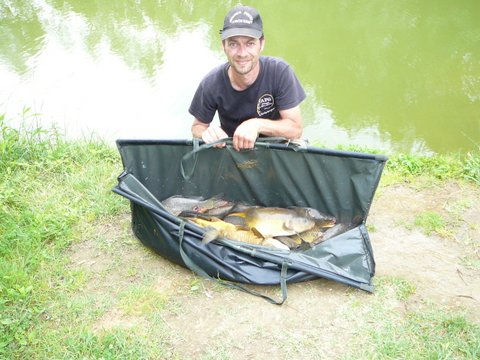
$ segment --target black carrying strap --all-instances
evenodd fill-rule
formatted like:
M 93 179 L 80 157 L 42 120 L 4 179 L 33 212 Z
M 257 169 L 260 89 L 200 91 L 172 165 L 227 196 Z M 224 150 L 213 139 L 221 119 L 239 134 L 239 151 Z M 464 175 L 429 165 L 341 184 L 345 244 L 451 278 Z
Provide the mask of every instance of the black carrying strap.
M 189 180 L 193 176 L 198 159 L 198 153 L 207 149 L 209 149 L 218 145 L 223 144 L 227 146 L 233 146 L 233 137 L 218 140 L 214 142 L 200 145 L 200 140 L 196 138 L 193 139 L 193 150 L 184 155 L 181 161 L 180 168 L 181 166 L 181 174 L 185 180 Z M 307 147 L 306 142 L 298 141 L 294 141 L 281 137 L 262 137 L 257 139 L 255 143 L 255 147 L 263 147 L 267 148 L 274 144 L 285 144 L 285 146 L 293 146 L 294 151 L 303 150 Z M 185 163 L 191 160 L 191 164 L 190 169 L 187 174 L 185 167 Z
M 288 260 L 285 259 L 282 264 L 280 275 L 280 282 L 282 295 L 282 299 L 278 301 L 268 296 L 234 283 L 217 278 L 212 277 L 193 261 L 186 253 L 183 248 L 183 242 L 185 222 L 181 221 L 179 228 L 179 232 L 178 236 L 179 240 L 179 249 L 182 259 L 187 267 L 192 271 L 198 275 L 210 280 L 213 280 L 226 287 L 242 291 L 255 296 L 262 298 L 272 304 L 281 305 L 286 301 L 287 297 L 287 282 L 286 284 L 288 265 Z

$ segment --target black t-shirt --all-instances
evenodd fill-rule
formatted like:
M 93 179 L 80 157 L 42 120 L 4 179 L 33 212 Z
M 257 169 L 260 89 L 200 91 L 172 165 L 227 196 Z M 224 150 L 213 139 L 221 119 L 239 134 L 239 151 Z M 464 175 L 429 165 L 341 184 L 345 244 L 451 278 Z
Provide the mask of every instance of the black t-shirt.
M 194 117 L 205 123 L 210 123 L 218 110 L 221 127 L 229 136 L 233 136 L 234 131 L 240 123 L 251 118 L 263 118 L 275 120 L 280 118 L 279 111 L 295 107 L 305 99 L 306 95 L 301 85 L 290 66 L 283 60 L 271 57 L 260 57 L 260 72 L 254 83 L 245 90 L 237 91 L 231 85 L 227 72 L 229 67 L 228 63 L 218 66 L 205 76 L 198 87 L 191 104 L 189 111 Z

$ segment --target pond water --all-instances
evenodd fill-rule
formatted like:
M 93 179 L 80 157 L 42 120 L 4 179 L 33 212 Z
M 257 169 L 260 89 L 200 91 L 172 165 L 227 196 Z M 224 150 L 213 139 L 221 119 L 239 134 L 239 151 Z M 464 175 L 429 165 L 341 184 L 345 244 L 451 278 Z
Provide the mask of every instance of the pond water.
M 420 153 L 442 153 L 479 149 L 480 142 L 480 1 L 476 0 L 374 0 L 366 1 L 354 0 L 316 1 L 259 0 L 254 2 L 263 17 L 266 40 L 264 55 L 279 56 L 290 63 L 309 95 L 303 105 L 304 135 L 311 143 L 322 146 L 355 145 L 393 151 Z M 214 66 L 225 61 L 219 37 L 224 15 L 237 1 L 167 0 L 3 0 L 0 5 L 0 112 L 13 123 L 36 113 L 35 119 L 45 125 L 54 123 L 70 137 L 98 135 L 112 141 L 118 138 L 190 138 L 191 117 L 187 110 L 199 81 Z

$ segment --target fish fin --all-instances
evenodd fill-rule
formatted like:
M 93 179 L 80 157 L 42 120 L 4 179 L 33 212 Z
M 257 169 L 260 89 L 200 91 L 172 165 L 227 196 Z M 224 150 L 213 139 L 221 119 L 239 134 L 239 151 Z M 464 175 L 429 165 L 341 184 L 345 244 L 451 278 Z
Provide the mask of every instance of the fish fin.
M 290 249 L 295 248 L 299 245 L 290 237 L 288 236 L 278 236 L 280 237 L 275 237 L 274 239 L 279 241 L 283 244 L 290 248 Z
M 304 237 L 302 237 L 301 233 L 296 232 L 295 235 L 298 236 L 298 239 L 299 237 L 301 241 L 304 242 L 308 243 Z
M 293 230 L 293 221 L 291 219 L 287 219 L 283 224 L 283 228 L 286 230 Z
M 202 241 L 203 244 L 207 244 L 216 239 L 220 236 L 220 234 L 218 230 L 214 228 L 208 228 L 206 232 L 204 234 Z
M 253 207 L 251 206 L 250 206 L 240 202 L 241 203 L 235 203 L 233 207 L 230 211 L 232 212 L 230 213 L 243 213 L 248 209 Z
M 290 250 L 290 248 L 286 245 L 280 242 L 280 241 L 273 238 L 268 238 L 263 240 L 262 245 L 273 247 L 279 249 L 286 250 Z
M 181 217 L 187 218 L 196 217 L 200 217 L 201 213 L 197 212 L 199 211 L 191 210 L 185 210 L 181 212 L 176 216 Z
M 229 214 L 228 215 L 224 217 L 224 221 L 225 221 L 232 224 L 240 226 L 245 226 L 245 219 L 246 218 L 238 216 Z
M 260 234 L 253 232 L 251 228 L 245 225 L 235 225 L 236 229 L 242 231 L 251 231 L 255 234 L 254 235 L 258 236 Z
M 308 244 L 310 248 L 312 248 L 317 245 L 325 241 L 327 239 L 324 239 L 323 234 L 322 232 L 318 237 L 309 243 Z
M 250 230 L 258 237 L 262 238 L 266 238 L 265 237 L 256 227 L 252 227 Z

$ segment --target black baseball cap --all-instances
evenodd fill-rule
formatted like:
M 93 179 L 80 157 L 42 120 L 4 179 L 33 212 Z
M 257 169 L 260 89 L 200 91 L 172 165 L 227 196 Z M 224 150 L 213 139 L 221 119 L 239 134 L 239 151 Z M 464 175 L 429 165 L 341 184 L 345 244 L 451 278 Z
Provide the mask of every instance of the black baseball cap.
M 233 36 L 247 36 L 255 38 L 261 38 L 263 35 L 263 25 L 262 20 L 258 12 L 255 8 L 247 6 L 236 6 L 229 11 L 225 17 L 223 29 L 220 31 L 222 41 Z

